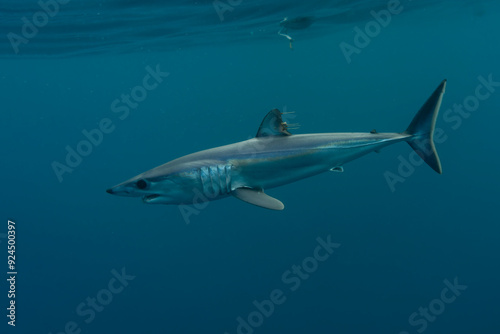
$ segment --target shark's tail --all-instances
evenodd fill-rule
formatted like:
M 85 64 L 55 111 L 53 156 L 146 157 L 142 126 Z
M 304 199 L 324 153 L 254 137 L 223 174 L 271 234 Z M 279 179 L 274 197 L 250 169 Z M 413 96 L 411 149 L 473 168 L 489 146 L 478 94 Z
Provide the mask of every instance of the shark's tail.
M 416 115 L 404 133 L 412 136 L 408 138 L 408 143 L 421 158 L 432 168 L 441 175 L 442 171 L 441 164 L 433 140 L 433 136 L 436 120 L 440 107 L 443 95 L 445 91 L 446 83 L 445 79 L 438 87 L 421 108 Z

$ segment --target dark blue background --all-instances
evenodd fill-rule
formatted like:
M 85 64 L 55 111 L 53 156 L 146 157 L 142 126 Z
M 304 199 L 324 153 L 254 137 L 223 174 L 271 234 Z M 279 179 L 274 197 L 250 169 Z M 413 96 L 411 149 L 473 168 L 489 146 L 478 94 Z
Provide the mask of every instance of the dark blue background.
M 107 43 L 106 51 L 85 52 L 93 47 L 100 33 L 107 41 L 114 32 L 123 42 L 127 29 L 93 31 L 94 39 L 45 40 L 76 17 L 66 17 L 64 11 L 15 56 L 5 40 L 0 64 L 2 200 L 0 203 L 5 234 L 7 217 L 17 221 L 17 321 L 13 330 L 3 314 L 2 333 L 60 333 L 69 321 L 77 322 L 83 333 L 236 333 L 237 317 L 246 318 L 255 308 L 251 302 L 267 299 L 274 288 L 284 290 L 287 299 L 254 333 L 419 333 L 407 320 L 419 308 L 440 297 L 445 281 L 458 277 L 458 283 L 469 286 L 434 322 L 429 322 L 426 333 L 499 333 L 497 286 L 500 262 L 497 204 L 500 166 L 496 134 L 498 133 L 500 87 L 456 129 L 442 115 L 455 104 L 474 94 L 480 76 L 500 81 L 499 8 L 497 2 L 434 2 L 434 5 L 404 3 L 408 10 L 395 17 L 348 65 L 339 47 L 341 42 L 353 43 L 353 27 L 363 27 L 371 18 L 367 13 L 384 8 L 385 2 L 365 1 L 356 3 L 363 7 L 336 4 L 343 22 L 313 25 L 306 31 L 289 32 L 296 39 L 292 52 L 286 40 L 276 34 L 278 20 L 264 32 L 252 26 L 252 15 L 271 19 L 288 15 L 323 15 L 320 7 L 302 11 L 301 6 L 287 0 L 272 12 L 245 1 L 220 22 L 210 2 L 205 2 L 202 21 L 200 8 L 188 3 L 170 7 L 186 19 L 170 22 L 170 26 L 195 45 L 158 42 L 169 46 L 164 51 L 138 47 L 131 52 Z M 387 170 L 396 173 L 400 155 L 407 158 L 411 150 L 406 144 L 395 145 L 345 166 L 345 173 L 330 173 L 267 191 L 284 202 L 286 210 L 272 213 L 231 198 L 211 203 L 186 225 L 177 206 L 145 206 L 139 199 L 113 197 L 105 193 L 106 188 L 172 159 L 205 148 L 241 141 L 254 135 L 264 115 L 273 108 L 296 112 L 293 121 L 302 124 L 294 133 L 368 131 L 403 132 L 415 113 L 444 77 L 449 80 L 438 123 L 449 138 L 438 147 L 444 171 L 442 176 L 423 164 L 392 193 L 383 175 Z M 51 165 L 55 160 L 64 163 L 66 144 L 75 147 L 83 139 L 82 130 L 95 128 L 101 119 L 110 117 L 117 128 L 59 183 Z M 294 264 L 301 264 L 317 245 L 316 238 L 329 236 L 342 245 L 295 292 L 283 283 L 280 276 Z M 171 73 L 123 122 L 110 109 L 112 101 L 141 83 L 148 65 Z M 111 270 L 124 268 L 136 277 L 88 324 L 76 313 L 76 307 L 105 288 L 112 277 Z M 140 41 L 138 35 L 130 38 L 139 43 L 155 44 L 146 28 L 124 14 L 147 9 L 123 3 L 115 18 L 129 19 L 129 31 L 146 30 Z M 206 28 L 197 36 L 181 33 L 191 22 Z M 20 26 L 24 12 L 10 12 L 12 28 Z M 3 283 L 0 302 L 5 313 L 7 285 Z M 2 258 L 6 261 L 6 239 L 1 237 Z M 65 42 L 69 50 L 81 50 L 74 56 L 65 53 Z M 150 4 L 148 11 L 162 8 L 161 4 Z M 252 30 L 262 36 L 247 38 Z M 241 38 L 230 29 L 237 26 Z M 231 37 L 224 43 L 224 31 Z

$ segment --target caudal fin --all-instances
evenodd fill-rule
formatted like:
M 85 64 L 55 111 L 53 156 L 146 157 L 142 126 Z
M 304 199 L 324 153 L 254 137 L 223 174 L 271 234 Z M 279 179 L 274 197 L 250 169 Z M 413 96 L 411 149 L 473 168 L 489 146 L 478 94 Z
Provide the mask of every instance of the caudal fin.
M 420 157 L 433 169 L 440 174 L 442 174 L 441 164 L 434 144 L 433 137 L 436 120 L 441 105 L 442 97 L 445 91 L 446 84 L 446 80 L 444 80 L 420 109 L 404 133 L 412 136 L 408 140 L 409 144 Z

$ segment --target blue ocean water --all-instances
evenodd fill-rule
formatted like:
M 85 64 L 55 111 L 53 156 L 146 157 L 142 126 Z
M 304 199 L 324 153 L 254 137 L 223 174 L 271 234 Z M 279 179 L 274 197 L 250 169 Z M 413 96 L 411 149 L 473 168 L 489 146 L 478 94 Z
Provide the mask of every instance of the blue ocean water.
M 1 287 L 2 333 L 333 333 L 499 333 L 498 282 L 500 254 L 497 210 L 500 160 L 495 135 L 500 117 L 500 51 L 498 40 L 500 5 L 497 1 L 281 1 L 84 1 L 72 0 L 22 1 L 4 0 L 0 5 L 0 84 L 2 89 L 1 138 L 3 196 L 1 204 L 0 250 L 3 271 Z M 267 191 L 285 204 L 285 211 L 270 211 L 230 198 L 194 207 L 188 216 L 178 206 L 146 205 L 140 199 L 111 196 L 104 190 L 151 168 L 188 153 L 253 138 L 263 117 L 273 108 L 292 113 L 285 115 L 289 123 L 301 123 L 292 133 L 404 131 L 416 112 L 443 79 L 449 80 L 437 122 L 442 176 L 414 157 L 408 144 L 397 144 L 347 164 L 344 173 L 328 173 Z M 11 285 L 8 265 L 8 220 L 15 221 L 15 285 Z M 15 301 L 15 323 L 8 315 L 11 301 Z M 68 159 L 71 150 L 85 153 Z

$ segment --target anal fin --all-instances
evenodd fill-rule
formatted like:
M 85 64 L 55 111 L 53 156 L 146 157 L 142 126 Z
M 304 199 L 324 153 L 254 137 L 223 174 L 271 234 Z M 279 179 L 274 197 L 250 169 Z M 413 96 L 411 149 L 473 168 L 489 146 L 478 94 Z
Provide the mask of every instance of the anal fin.
M 237 188 L 230 193 L 237 198 L 248 203 L 261 207 L 273 210 L 284 210 L 284 204 L 277 199 L 265 194 L 263 190 L 259 190 L 250 188 Z
M 332 168 L 331 167 L 330 171 L 337 172 L 344 172 L 344 168 L 341 166 L 337 166 Z

